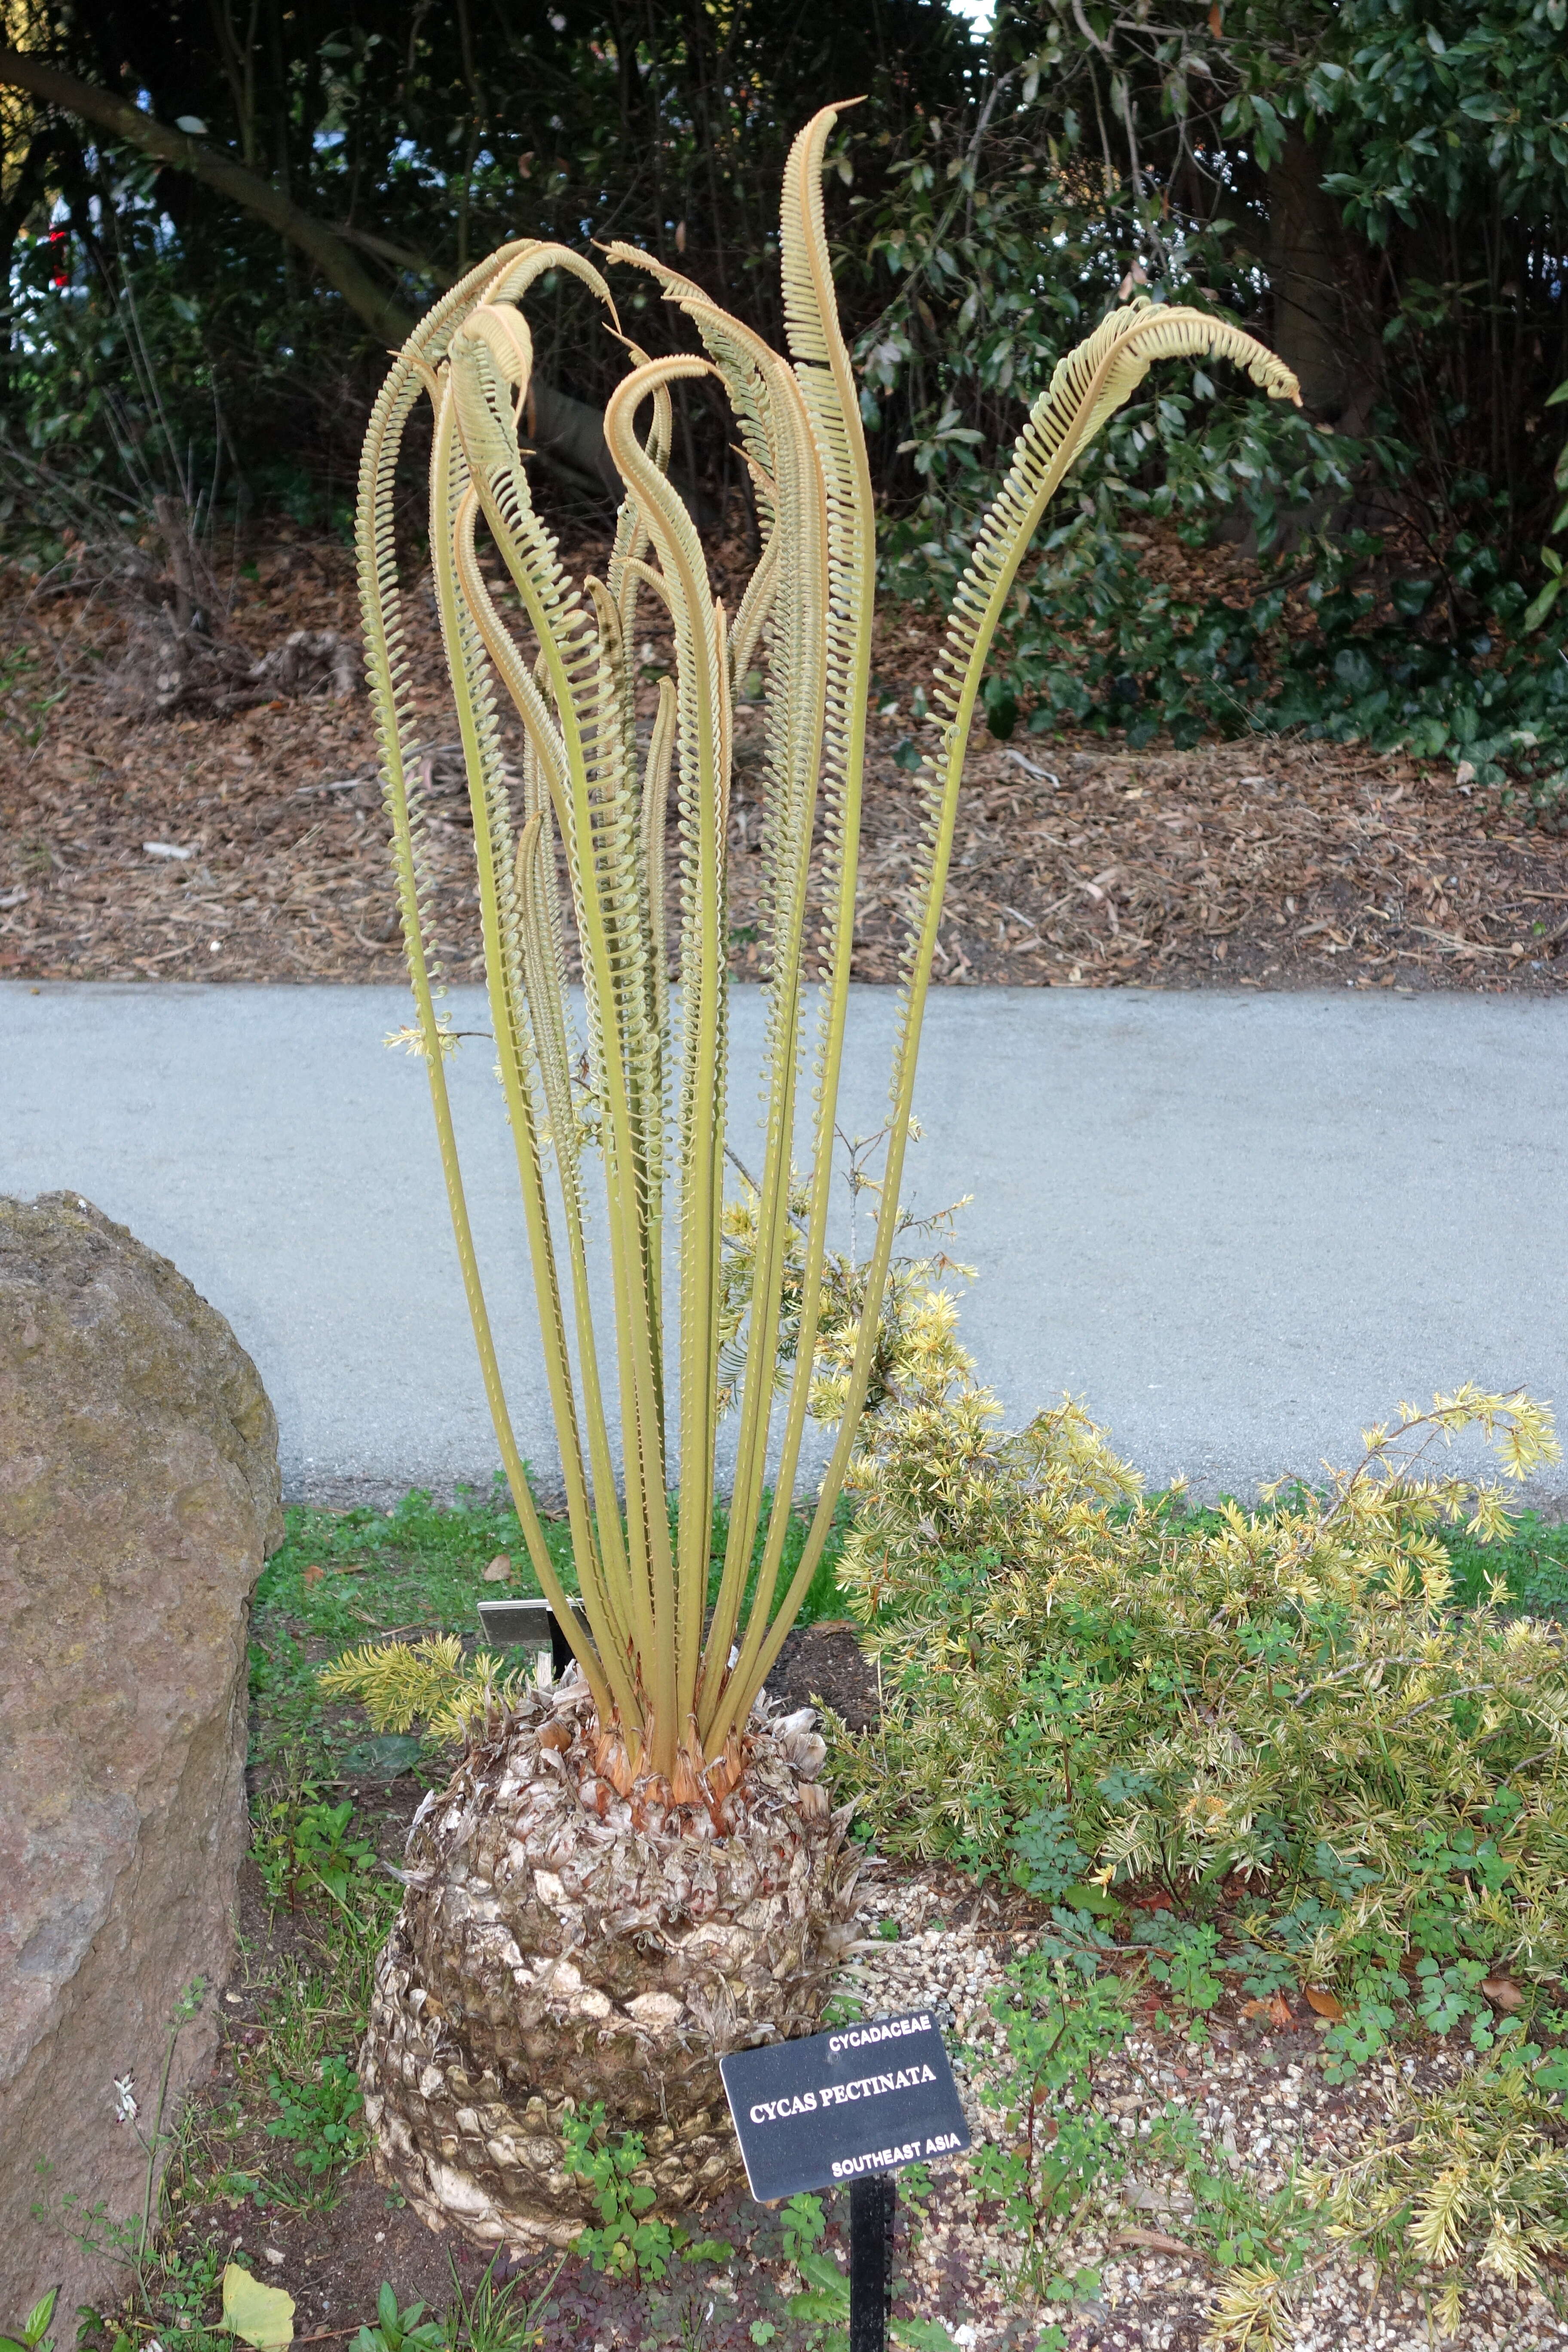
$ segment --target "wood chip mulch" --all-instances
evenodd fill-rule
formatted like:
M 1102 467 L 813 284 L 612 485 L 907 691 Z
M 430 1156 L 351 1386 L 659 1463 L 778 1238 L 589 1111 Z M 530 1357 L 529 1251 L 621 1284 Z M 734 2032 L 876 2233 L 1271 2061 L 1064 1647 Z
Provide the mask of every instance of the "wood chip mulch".
M 981 736 L 972 751 L 936 966 L 945 984 L 1461 988 L 1546 993 L 1568 982 L 1568 838 L 1533 830 L 1446 766 L 1360 749 L 1255 737 L 1183 751 L 1091 739 Z M 23 979 L 397 982 L 401 970 L 367 701 L 282 700 L 224 718 L 114 716 L 104 688 L 127 633 L 110 599 L 9 569 L 0 576 L 5 641 L 34 662 L 0 706 L 0 976 Z M 897 610 L 879 624 L 861 868 L 856 976 L 872 982 L 898 979 L 919 801 L 895 754 L 932 736 L 910 713 L 914 687 L 930 674 L 935 624 Z M 439 813 L 431 841 L 437 929 L 449 976 L 478 977 L 479 946 L 468 817 L 426 583 L 413 596 L 413 646 Z M 299 629 L 355 629 L 352 559 L 342 546 L 272 533 L 232 581 L 231 628 L 259 656 Z M 732 969 L 755 977 L 758 824 L 755 719 L 742 715 L 732 814 Z M 649 716 L 666 646 L 650 623 L 646 651 Z

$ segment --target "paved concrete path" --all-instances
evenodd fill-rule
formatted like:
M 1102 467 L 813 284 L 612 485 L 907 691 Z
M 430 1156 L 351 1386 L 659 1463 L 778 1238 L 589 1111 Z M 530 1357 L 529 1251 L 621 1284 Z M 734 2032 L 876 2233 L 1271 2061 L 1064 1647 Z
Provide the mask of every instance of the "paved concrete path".
M 1468 1377 L 1568 1402 L 1568 1004 L 1500 998 L 941 990 L 928 1015 L 910 1193 L 924 1207 L 972 1192 L 959 1245 L 981 1274 L 963 1307 L 963 1333 L 1013 1420 L 1069 1388 L 1149 1477 L 1249 1494 L 1261 1477 L 1352 1457 L 1366 1422 Z M 406 995 L 390 988 L 0 983 L 0 1191 L 79 1190 L 167 1255 L 229 1317 L 278 1406 L 289 1491 L 338 1499 L 489 1475 L 496 1460 L 455 1264 L 422 1068 L 379 1042 L 407 1017 Z M 523 1448 L 543 1470 L 552 1459 L 504 1127 L 483 1043 L 451 1065 L 476 1218 Z M 852 1130 L 879 1125 L 895 1011 L 890 991 L 857 991 L 844 1116 Z M 747 1102 L 761 1027 L 756 991 L 736 991 L 734 1100 Z M 457 1027 L 486 1028 L 482 1001 L 458 992 Z

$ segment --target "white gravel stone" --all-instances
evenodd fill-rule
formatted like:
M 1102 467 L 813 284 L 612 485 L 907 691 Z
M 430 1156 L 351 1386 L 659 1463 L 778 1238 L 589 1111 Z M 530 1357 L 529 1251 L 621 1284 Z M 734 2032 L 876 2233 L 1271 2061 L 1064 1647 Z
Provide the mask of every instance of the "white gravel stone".
M 1070 2311 L 1058 2304 L 1029 2310 L 1016 2283 L 1021 2250 L 992 2210 L 982 2221 L 967 2157 L 932 2170 L 933 2190 L 910 2273 L 921 2315 L 943 2321 L 967 2352 L 1027 2342 L 1052 2319 L 1066 2326 L 1070 2346 L 1141 2352 L 1197 2345 L 1206 2333 L 1221 2275 L 1205 2261 L 1119 2243 L 1128 2228 L 1154 2229 L 1179 2241 L 1193 2196 L 1180 2171 L 1142 2167 L 1088 2205 L 1053 2261 L 1067 2274 L 1084 2265 L 1100 2270 L 1100 2302 Z M 1133 2140 L 1167 2103 L 1188 2109 L 1210 2156 L 1267 2196 L 1282 2188 L 1292 2160 L 1329 2165 L 1347 2159 L 1379 2120 L 1397 2079 L 1436 2085 L 1459 2070 L 1461 2057 L 1440 2047 L 1365 2072 L 1343 2090 L 1325 2082 L 1320 2055 L 1285 2035 L 1251 2039 L 1247 2021 L 1211 2017 L 1212 2046 L 1194 2049 L 1174 2031 L 1161 2036 L 1141 2027 L 1096 2075 L 1097 2104 Z M 837 1985 L 876 2016 L 927 2006 L 945 1990 L 957 2021 L 947 2038 L 964 2112 L 976 2144 L 994 2133 L 999 2118 L 978 2096 L 990 2057 L 972 2045 L 995 2038 L 987 2003 L 1030 1936 L 1005 1925 L 996 1899 L 980 1895 L 980 1918 L 953 1927 L 943 1919 L 975 1892 L 952 1873 L 931 1868 L 877 1886 L 864 1922 L 897 1921 L 898 1940 L 865 1937 Z M 1284 2342 L 1295 2352 L 1429 2352 L 1440 2340 L 1426 2315 L 1437 2283 L 1419 2293 L 1378 2280 L 1374 2267 L 1349 2254 L 1322 2262 L 1300 2291 Z M 1568 2329 L 1540 2295 L 1482 2278 L 1468 2285 L 1455 2352 L 1561 2352 Z

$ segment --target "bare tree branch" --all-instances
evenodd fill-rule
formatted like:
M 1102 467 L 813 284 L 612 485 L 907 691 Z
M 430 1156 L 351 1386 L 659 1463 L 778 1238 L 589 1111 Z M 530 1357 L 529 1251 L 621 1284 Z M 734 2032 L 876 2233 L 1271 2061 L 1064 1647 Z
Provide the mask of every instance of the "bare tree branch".
M 416 323 L 362 266 L 353 246 L 439 278 L 421 258 L 361 232 L 339 230 L 305 212 L 265 176 L 192 135 L 164 126 L 153 116 L 110 91 L 79 79 L 26 53 L 0 48 L 0 83 L 24 89 L 61 111 L 79 116 L 175 168 L 185 171 L 266 224 L 307 256 L 383 344 L 397 349 Z M 618 500 L 622 484 L 605 446 L 601 412 L 537 378 L 531 388 L 531 429 L 540 453 L 581 476 L 594 477 Z
M 113 93 L 68 75 L 26 53 L 0 49 L 0 83 L 20 88 L 61 110 L 79 116 L 174 168 L 185 171 L 263 221 L 304 253 L 383 343 L 400 347 L 415 323 L 403 308 L 367 274 L 342 236 L 299 207 L 265 177 L 201 141 L 159 122 L 153 116 Z

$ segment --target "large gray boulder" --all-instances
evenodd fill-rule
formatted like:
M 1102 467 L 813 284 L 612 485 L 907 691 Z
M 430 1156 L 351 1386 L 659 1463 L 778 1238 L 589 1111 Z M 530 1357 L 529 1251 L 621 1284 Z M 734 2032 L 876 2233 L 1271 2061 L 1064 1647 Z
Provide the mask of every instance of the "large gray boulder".
M 26 1202 L 0 1200 L 0 2333 L 15 2326 L 47 2285 L 61 2284 L 57 2346 L 72 2343 L 75 2305 L 114 2288 L 116 2264 L 72 2242 L 60 2218 L 64 2198 L 118 2221 L 140 2211 L 146 2158 L 131 2123 L 117 2121 L 117 2083 L 131 2078 L 142 2130 L 151 2132 L 169 2024 L 184 1989 L 205 1978 L 204 2007 L 177 2042 L 168 2116 L 212 2058 L 216 2002 L 230 1960 L 237 1865 L 244 1847 L 247 1603 L 264 1558 L 282 1537 L 275 1417 L 254 1367 L 222 1318 L 173 1266 L 74 1193 Z

